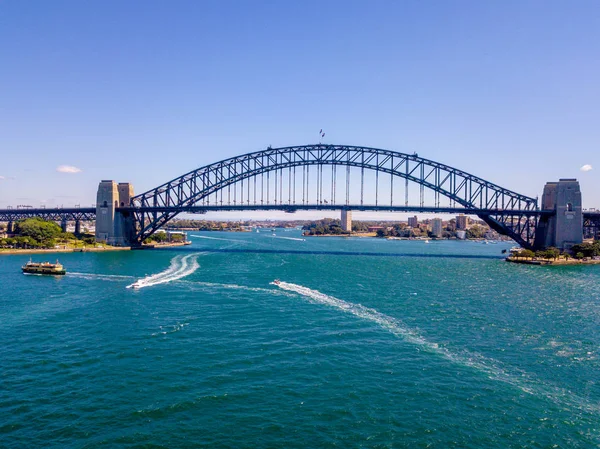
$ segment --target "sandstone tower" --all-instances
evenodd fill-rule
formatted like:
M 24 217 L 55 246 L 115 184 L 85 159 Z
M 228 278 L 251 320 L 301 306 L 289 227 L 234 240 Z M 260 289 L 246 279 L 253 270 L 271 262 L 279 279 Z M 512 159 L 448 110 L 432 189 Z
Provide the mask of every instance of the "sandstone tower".
M 133 222 L 131 214 L 127 212 L 116 211 L 117 208 L 129 207 L 134 194 L 133 186 L 129 183 L 117 183 L 111 180 L 102 180 L 99 185 L 97 194 L 96 211 L 96 240 L 100 242 L 104 242 L 110 245 L 121 246 L 126 246 L 131 244 L 131 240 L 133 228 Z
M 583 216 L 581 192 L 579 182 L 575 179 L 561 179 L 557 182 L 549 182 L 545 185 L 542 200 L 541 209 L 547 211 L 554 211 L 555 215 L 541 218 L 536 237 L 536 246 L 541 247 L 553 246 L 562 250 L 568 250 L 575 244 L 581 243 L 583 239 Z

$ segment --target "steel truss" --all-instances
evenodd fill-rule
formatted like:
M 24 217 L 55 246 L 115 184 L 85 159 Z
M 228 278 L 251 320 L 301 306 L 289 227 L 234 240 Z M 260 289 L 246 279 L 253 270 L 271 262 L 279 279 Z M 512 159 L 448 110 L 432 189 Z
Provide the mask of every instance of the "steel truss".
M 379 176 L 385 174 L 390 175 L 392 186 L 388 204 L 393 207 L 393 179 L 404 179 L 406 186 L 405 206 L 409 211 L 408 196 L 408 183 L 413 182 L 420 186 L 420 208 L 424 207 L 424 188 L 433 191 L 435 206 L 440 206 L 440 196 L 450 200 L 450 207 L 460 206 L 471 211 L 480 211 L 476 214 L 498 232 L 509 236 L 526 248 L 533 247 L 539 212 L 536 199 L 522 195 L 455 168 L 411 154 L 366 147 L 320 144 L 267 149 L 223 160 L 192 171 L 133 198 L 132 205 L 135 221 L 135 241 L 140 243 L 177 215 L 196 206 L 220 206 L 221 210 L 232 204 L 251 209 L 258 205 L 268 204 L 273 197 L 277 209 L 326 204 L 341 209 L 351 206 L 350 187 L 357 188 L 360 184 L 360 205 L 364 206 L 364 171 L 375 171 L 375 206 L 380 205 Z M 346 166 L 345 189 L 336 183 L 338 166 Z M 360 182 L 350 182 L 350 167 L 359 167 L 361 175 Z M 329 166 L 331 171 L 331 185 L 323 185 L 323 166 Z M 309 185 L 316 185 L 316 201 L 308 200 Z M 302 179 L 301 192 L 297 192 L 297 179 Z M 283 199 L 284 185 L 289 196 Z M 336 200 L 336 195 L 345 197 L 341 202 Z M 331 203 L 323 198 L 330 193 Z
M 94 208 L 39 208 L 30 208 L 26 209 L 0 209 L 0 222 L 15 222 L 24 219 L 34 217 L 39 217 L 49 221 L 63 222 L 94 221 L 96 218 L 96 209 Z

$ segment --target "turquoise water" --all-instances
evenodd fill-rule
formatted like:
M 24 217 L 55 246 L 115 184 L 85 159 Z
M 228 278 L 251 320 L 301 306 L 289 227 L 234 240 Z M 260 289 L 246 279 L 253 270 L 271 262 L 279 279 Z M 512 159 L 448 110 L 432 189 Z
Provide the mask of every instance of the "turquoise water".
M 463 448 L 588 448 L 600 445 L 600 335 L 600 267 L 536 267 L 508 264 L 501 259 L 501 251 L 512 245 L 463 242 L 417 242 L 370 239 L 308 238 L 302 242 L 299 231 L 278 230 L 276 237 L 266 233 L 191 233 L 191 247 L 119 253 L 59 255 L 70 274 L 61 278 L 21 275 L 19 268 L 30 256 L 0 256 L 0 447 L 5 448 L 184 448 L 201 447 L 256 448 L 402 447 Z M 270 284 L 276 277 L 282 281 L 280 286 Z M 143 288 L 126 288 L 135 283 Z

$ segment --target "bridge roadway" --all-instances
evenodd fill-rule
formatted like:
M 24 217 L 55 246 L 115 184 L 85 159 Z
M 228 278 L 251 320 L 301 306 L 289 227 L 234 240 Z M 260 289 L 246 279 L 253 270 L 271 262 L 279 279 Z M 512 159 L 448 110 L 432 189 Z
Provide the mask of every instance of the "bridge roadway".
M 554 210 L 539 210 L 527 211 L 507 209 L 484 209 L 431 206 L 402 206 L 354 204 L 347 205 L 331 204 L 310 205 L 306 204 L 264 204 L 236 205 L 230 204 L 228 205 L 214 205 L 171 207 L 145 207 L 139 208 L 127 207 L 115 208 L 120 212 L 130 212 L 134 211 L 150 213 L 156 212 L 158 213 L 171 212 L 201 214 L 218 211 L 264 211 L 277 210 L 292 213 L 299 211 L 340 210 L 365 211 L 394 212 L 441 213 L 448 214 L 483 215 L 503 213 L 508 215 L 519 214 L 534 216 L 554 215 Z M 38 208 L 16 209 L 0 209 L 0 222 L 12 222 L 30 217 L 38 217 L 59 222 L 64 220 L 69 221 L 94 221 L 96 216 L 96 208 Z M 583 211 L 583 220 L 600 224 L 600 211 Z

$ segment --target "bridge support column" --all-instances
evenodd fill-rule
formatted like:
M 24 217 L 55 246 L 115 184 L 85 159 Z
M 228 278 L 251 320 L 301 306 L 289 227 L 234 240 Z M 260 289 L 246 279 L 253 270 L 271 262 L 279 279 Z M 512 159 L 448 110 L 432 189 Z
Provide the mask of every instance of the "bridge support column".
M 583 215 L 581 193 L 579 182 L 575 179 L 560 179 L 559 182 L 548 182 L 544 188 L 542 199 L 542 210 L 554 211 L 554 215 L 542 217 L 536 231 L 536 247 L 548 247 L 552 246 L 562 250 L 568 250 L 574 245 L 583 242 Z
M 114 244 L 114 232 L 115 210 L 118 200 L 118 192 L 116 182 L 109 180 L 104 180 L 100 182 L 97 193 L 96 212 L 96 219 L 95 236 L 97 241 L 110 244 Z
M 123 212 L 116 209 L 129 207 L 133 196 L 133 186 L 128 183 L 117 183 L 111 180 L 105 180 L 100 182 L 97 193 L 96 214 L 96 240 L 105 242 L 108 244 L 118 246 L 126 246 L 132 243 L 133 230 L 133 215 L 129 212 Z
M 81 222 L 80 220 L 76 220 L 75 223 L 75 229 L 74 233 L 77 235 L 80 235 L 81 233 Z
M 64 218 L 63 218 L 60 225 L 63 233 L 66 233 L 67 231 L 68 221 Z
M 7 234 L 13 234 L 14 230 L 14 223 L 13 221 L 9 221 L 7 225 Z
M 352 211 L 350 210 L 342 209 L 341 214 L 341 226 L 342 230 L 349 232 L 353 231 L 352 230 Z

